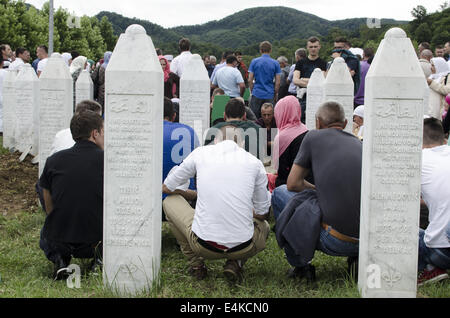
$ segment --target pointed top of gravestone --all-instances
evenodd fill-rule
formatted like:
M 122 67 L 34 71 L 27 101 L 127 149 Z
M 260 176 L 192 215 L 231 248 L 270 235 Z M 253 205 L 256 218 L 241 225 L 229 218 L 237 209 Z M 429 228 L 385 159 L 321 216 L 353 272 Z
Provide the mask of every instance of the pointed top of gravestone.
M 407 38 L 407 34 L 406 33 L 403 29 L 396 27 L 397 28 L 392 28 L 386 32 L 384 39 L 385 38 Z
M 349 84 L 353 85 L 353 81 L 349 70 L 347 66 L 347 65 L 342 57 L 335 58 L 328 72 L 325 82 L 326 83 L 331 84 L 329 83 L 338 84 Z
M 68 79 L 73 80 L 71 75 L 69 69 L 66 64 L 62 57 L 60 53 L 53 53 L 48 60 L 46 65 L 39 78 L 42 79 L 62 79 L 66 80 Z
M 140 25 L 136 24 L 132 24 L 134 25 L 130 25 L 126 30 L 125 33 L 131 35 L 146 34 L 146 32 L 145 28 Z
M 146 72 L 150 71 L 163 73 L 162 69 L 153 44 L 151 37 L 147 35 L 145 29 L 140 25 L 135 24 L 129 26 L 125 32 L 121 34 L 115 47 L 106 71 L 108 73 L 118 71 L 125 71 L 129 72 L 138 71 L 142 71 Z M 130 63 L 130 61 L 139 61 L 136 63 Z
M 308 87 L 311 86 L 321 86 L 323 85 L 325 81 L 325 76 L 324 78 L 323 72 L 320 68 L 316 68 L 311 75 L 310 79 L 308 83 Z
M 85 70 L 83 70 L 80 74 L 77 80 L 77 83 L 86 84 L 86 83 L 88 84 L 93 83 L 90 75 L 89 71 Z
M 22 65 L 18 74 L 16 80 L 25 81 L 37 81 L 38 79 L 36 73 L 30 64 L 26 63 L 23 65 Z
M 200 55 L 198 54 L 193 54 L 188 61 L 184 69 L 183 73 L 181 77 L 182 80 L 208 80 L 209 82 L 209 78 L 208 73 L 205 67 L 202 59 Z
M 409 78 L 416 77 L 423 78 L 425 84 L 425 78 L 414 48 L 411 41 L 407 36 L 404 30 L 400 28 L 393 28 L 386 32 L 386 33 L 378 48 L 373 61 L 366 76 L 369 78 L 373 76 L 390 78 L 392 76 Z

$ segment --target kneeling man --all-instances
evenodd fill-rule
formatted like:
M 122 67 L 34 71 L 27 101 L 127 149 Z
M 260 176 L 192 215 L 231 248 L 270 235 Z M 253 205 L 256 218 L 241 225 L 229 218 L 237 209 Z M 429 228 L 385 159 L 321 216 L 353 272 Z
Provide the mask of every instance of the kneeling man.
M 214 145 L 200 147 L 194 150 L 181 164 L 175 171 L 166 178 L 163 185 L 163 192 L 170 195 L 163 201 L 163 208 L 170 227 L 191 267 L 191 274 L 198 279 L 204 279 L 207 274 L 207 269 L 204 263 L 204 259 L 227 259 L 224 269 L 225 276 L 234 283 L 242 280 L 242 267 L 246 260 L 264 249 L 269 231 L 269 227 L 264 215 L 268 213 L 270 205 L 270 194 L 267 189 L 267 179 L 265 170 L 261 161 L 243 149 L 243 133 L 241 129 L 228 125 L 222 127 L 214 140 Z M 197 202 L 195 211 L 187 202 L 176 188 L 185 183 L 197 175 Z
M 359 247 L 360 202 L 362 155 L 362 143 L 358 138 L 344 130 L 347 124 L 343 107 L 338 103 L 330 101 L 320 106 L 316 114 L 316 130 L 310 131 L 304 138 L 288 178 L 286 186 L 280 186 L 273 191 L 273 209 L 281 213 L 276 221 L 277 240 L 284 249 L 289 263 L 294 267 L 290 273 L 291 277 L 305 277 L 311 281 L 315 280 L 315 269 L 310 263 L 316 249 L 333 256 L 348 256 L 349 265 L 353 265 L 357 259 Z M 307 210 L 303 214 L 289 213 L 288 203 L 296 212 L 298 207 L 303 206 Z M 311 185 L 305 179 L 311 169 L 313 173 L 315 185 Z M 292 221 L 292 215 L 299 217 L 296 223 Z M 302 229 L 297 226 L 289 226 L 289 223 L 300 225 Z M 303 255 L 298 251 L 305 251 L 309 252 Z M 302 192 L 301 196 L 296 194 Z
M 41 232 L 40 246 L 48 259 L 54 263 L 54 279 L 60 279 L 64 277 L 64 270 L 70 263 L 71 257 L 82 258 L 94 258 L 93 265 L 99 264 L 102 253 L 103 215 L 103 195 L 104 139 L 103 120 L 100 114 L 87 110 L 80 113 L 75 114 L 70 123 L 71 134 L 76 143 L 73 147 L 56 153 L 47 159 L 40 181 L 40 185 L 43 189 L 45 208 L 47 215 L 44 226 Z

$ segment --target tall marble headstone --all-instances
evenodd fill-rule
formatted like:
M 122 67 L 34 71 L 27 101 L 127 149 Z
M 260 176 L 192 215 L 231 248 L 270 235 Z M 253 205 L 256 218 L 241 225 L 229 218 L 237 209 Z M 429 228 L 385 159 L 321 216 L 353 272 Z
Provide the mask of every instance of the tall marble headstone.
M 38 155 L 39 138 L 38 140 L 39 128 L 39 104 L 40 100 L 39 81 L 35 71 L 30 64 L 25 64 L 21 67 L 14 84 L 15 88 L 15 94 L 17 106 L 15 110 L 16 123 L 15 132 L 16 148 L 21 152 L 25 152 L 31 149 L 30 153 L 33 155 Z
M 359 278 L 358 285 L 363 297 L 415 297 L 417 288 L 418 246 L 421 175 L 421 166 L 423 123 L 423 112 L 427 99 L 427 86 L 412 43 L 401 28 L 393 28 L 388 31 L 381 43 L 366 78 L 366 86 L 362 178 L 360 244 L 359 257 Z
M 162 173 L 163 107 L 164 90 L 163 85 L 163 73 L 152 40 L 141 25 L 131 25 L 120 37 L 114 50 L 106 72 L 105 157 L 104 190 L 104 235 L 103 256 L 104 266 L 103 275 L 105 284 L 121 295 L 133 295 L 151 289 L 153 283 L 158 281 L 159 275 L 161 252 Z
M 325 82 L 325 101 L 335 101 L 341 104 L 345 111 L 346 118 L 348 122 L 345 130 L 351 133 L 352 129 L 354 104 L 353 100 L 354 98 L 354 83 L 347 65 L 342 57 L 338 57 L 333 62 L 328 72 Z
M 316 68 L 311 75 L 307 87 L 307 95 L 306 108 L 306 125 L 309 130 L 315 129 L 315 116 L 317 111 L 320 106 L 325 100 L 324 91 L 325 78 L 321 69 L 320 68 Z
M 8 70 L 3 81 L 3 87 L 2 91 L 3 95 L 3 147 L 7 149 L 15 148 L 15 143 L 14 134 L 16 122 L 16 117 L 15 113 L 16 105 L 15 86 L 14 83 L 18 74 L 18 70 Z
M 89 71 L 85 70 L 83 70 L 80 74 L 76 82 L 76 105 L 80 102 L 84 100 L 93 100 L 94 96 L 94 85 L 90 75 Z
M 210 80 L 208 74 L 201 57 L 197 54 L 193 54 L 185 67 L 180 80 L 180 122 L 194 128 L 196 134 L 202 143 L 203 140 L 203 133 L 209 128 L 210 122 Z
M 50 153 L 52 143 L 57 132 L 63 129 L 69 128 L 71 119 L 73 115 L 73 81 L 67 66 L 59 53 L 53 53 L 49 59 L 45 68 L 39 77 L 40 91 L 39 118 L 39 175 L 41 175 L 45 165 L 46 160 Z

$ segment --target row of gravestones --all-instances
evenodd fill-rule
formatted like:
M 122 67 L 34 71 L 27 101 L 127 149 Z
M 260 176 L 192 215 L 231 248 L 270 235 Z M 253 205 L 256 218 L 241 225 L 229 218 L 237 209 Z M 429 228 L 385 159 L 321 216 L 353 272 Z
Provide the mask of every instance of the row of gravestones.
M 359 270 L 359 288 L 363 297 L 416 297 L 417 266 L 423 110 L 427 100 L 427 87 L 413 47 L 403 30 L 395 28 L 388 31 L 382 41 L 366 78 L 365 133 L 363 152 Z M 163 119 L 163 73 L 151 39 L 142 26 L 132 24 L 119 38 L 106 72 L 105 111 L 105 140 L 103 273 L 104 283 L 121 294 L 135 294 L 151 288 L 159 279 L 161 252 L 161 198 Z M 209 97 L 210 83 L 200 56 L 194 54 L 180 80 L 180 122 L 193 126 L 200 138 L 209 126 Z M 47 137 L 51 141 L 56 131 L 67 127 L 72 114 L 71 93 L 68 73 L 49 72 L 41 77 L 40 141 Z M 320 72 L 315 72 L 308 87 L 308 111 L 314 112 L 323 100 L 335 100 L 343 104 L 348 122 L 352 123 L 353 97 L 353 82 L 344 61 L 338 58 L 329 70 L 326 81 Z M 60 69 L 61 59 L 53 58 L 49 69 Z M 52 133 L 42 134 L 48 127 L 52 126 Z M 39 151 L 45 159 L 44 148 Z M 306 117 L 315 118 L 312 113 Z M 307 126 L 313 129 L 314 123 Z
M 68 127 L 73 113 L 73 81 L 68 68 L 58 53 L 54 53 L 49 59 L 47 66 L 42 73 L 39 79 L 30 64 L 25 64 L 17 70 L 7 70 L 3 85 L 3 110 L 4 116 L 3 147 L 12 150 L 16 150 L 22 153 L 24 158 L 28 153 L 39 157 L 39 171 L 39 175 L 42 171 L 45 161 L 49 154 L 54 136 L 60 130 Z M 93 98 L 93 83 L 87 70 L 81 72 L 76 83 L 76 102 Z
M 415 297 L 417 286 L 417 267 L 421 154 L 424 106 L 427 100 L 427 87 L 411 42 L 402 29 L 394 28 L 387 32 L 378 50 L 366 79 L 365 138 L 363 148 L 363 157 L 359 267 L 359 288 L 363 297 Z M 132 25 L 120 37 L 107 70 L 106 97 L 104 240 L 104 282 L 122 293 L 134 293 L 151 288 L 151 283 L 158 280 L 161 254 L 161 183 L 162 141 L 162 106 L 163 102 L 162 75 L 152 41 L 141 26 Z M 199 56 L 194 56 L 181 81 L 180 121 L 194 126 L 198 119 L 203 127 L 195 130 L 201 136 L 209 121 L 209 83 Z M 348 122 L 352 123 L 353 99 L 353 82 L 344 61 L 338 58 L 330 69 L 326 81 L 318 72 L 313 75 L 325 84 L 315 85 L 312 78 L 308 93 L 310 111 L 315 112 L 314 108 L 324 100 L 336 100 L 344 106 Z M 143 59 L 143 52 L 152 52 Z M 146 61 L 135 64 L 130 61 Z M 131 53 L 129 47 L 137 48 Z

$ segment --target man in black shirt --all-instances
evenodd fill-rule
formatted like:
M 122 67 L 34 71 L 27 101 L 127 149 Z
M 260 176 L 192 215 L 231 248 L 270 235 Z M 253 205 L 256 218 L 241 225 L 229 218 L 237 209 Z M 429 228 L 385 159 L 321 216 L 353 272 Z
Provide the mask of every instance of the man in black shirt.
M 73 147 L 56 153 L 47 159 L 40 181 L 43 192 L 47 216 L 41 233 L 40 246 L 48 259 L 54 263 L 54 279 L 64 278 L 65 268 L 69 265 L 71 257 L 84 258 L 94 258 L 93 266 L 99 264 L 102 252 L 103 224 L 103 193 L 104 139 L 103 120 L 99 114 L 89 110 L 75 114 L 71 121 L 70 126 L 72 136 L 76 143 Z
M 302 59 L 297 62 L 294 73 L 293 78 L 293 83 L 299 87 L 300 89 L 304 89 L 304 93 L 301 93 L 297 95 L 299 99 L 302 110 L 302 116 L 301 121 L 305 124 L 306 104 L 306 88 L 308 84 L 309 79 L 315 68 L 320 68 L 324 73 L 327 68 L 327 64 L 324 60 L 319 57 L 320 45 L 320 40 L 316 37 L 310 37 L 307 42 L 307 48 L 308 54 L 307 58 Z
M 290 199 L 297 193 L 307 189 L 314 189 L 317 196 L 317 203 L 322 214 L 320 234 L 317 242 L 312 242 L 316 249 L 333 256 L 349 256 L 349 264 L 357 258 L 359 249 L 360 198 L 361 186 L 362 151 L 362 143 L 353 135 L 344 131 L 347 124 L 343 107 L 335 102 L 326 102 L 319 109 L 316 115 L 316 124 L 317 130 L 310 131 L 304 138 L 288 178 L 286 187 L 282 186 L 274 190 L 272 200 L 273 208 L 282 211 Z M 291 271 L 291 276 L 303 276 L 306 272 L 314 273 L 314 267 L 295 254 L 291 247 L 287 245 L 285 252 L 289 263 L 296 268 Z M 311 169 L 313 173 L 315 185 L 308 183 L 305 179 Z

